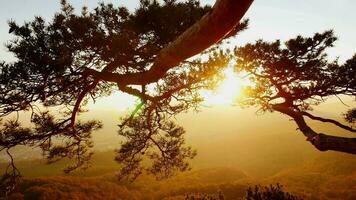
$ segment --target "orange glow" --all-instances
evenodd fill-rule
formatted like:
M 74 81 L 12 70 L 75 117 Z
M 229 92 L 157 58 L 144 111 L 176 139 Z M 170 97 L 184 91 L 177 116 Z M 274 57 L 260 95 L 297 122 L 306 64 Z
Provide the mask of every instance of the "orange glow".
M 232 67 L 228 67 L 223 71 L 224 77 L 219 84 L 215 90 L 201 90 L 200 93 L 204 100 L 203 105 L 212 106 L 230 106 L 237 102 L 239 98 L 243 97 L 243 92 L 242 88 L 246 86 L 251 85 L 250 81 L 242 76 L 234 72 Z M 91 109 L 95 108 L 112 110 L 112 109 L 120 111 L 127 111 L 132 109 L 139 103 L 138 98 L 131 95 L 119 92 L 115 92 L 110 96 L 102 99 L 94 104 L 90 104 L 89 106 Z
M 235 103 L 238 98 L 242 96 L 242 90 L 243 86 L 249 85 L 249 81 L 247 79 L 243 79 L 243 78 L 233 71 L 232 67 L 229 67 L 224 70 L 224 78 L 222 81 L 214 91 L 202 90 L 201 92 L 201 96 L 205 99 L 204 104 L 211 106 L 217 105 L 221 106 L 223 105 L 227 106 L 232 105 Z

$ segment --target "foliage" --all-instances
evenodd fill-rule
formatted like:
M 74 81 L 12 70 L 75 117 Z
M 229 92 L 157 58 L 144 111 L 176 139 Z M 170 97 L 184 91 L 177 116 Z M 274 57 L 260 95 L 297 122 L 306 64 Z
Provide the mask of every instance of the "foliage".
M 75 162 L 64 170 L 69 172 L 78 168 L 87 168 L 91 157 L 93 144 L 90 134 L 103 126 L 98 120 L 83 122 L 76 119 L 79 114 L 85 111 L 85 106 L 90 99 L 94 100 L 109 95 L 116 90 L 138 97 L 140 101 L 133 113 L 122 119 L 119 126 L 119 133 L 124 139 L 116 159 L 122 166 L 121 175 L 134 179 L 145 170 L 161 177 L 171 176 L 175 170 L 183 171 L 189 169 L 187 160 L 193 158 L 195 153 L 190 147 L 186 147 L 183 136 L 184 130 L 173 122 L 172 117 L 191 108 L 196 108 L 201 99 L 198 92 L 199 88 L 212 88 L 219 79 L 218 71 L 227 64 L 227 53 L 219 49 L 222 41 L 202 53 L 204 60 L 200 58 L 184 62 L 170 70 L 156 82 L 149 84 L 145 83 L 132 86 L 116 81 L 105 81 L 90 74 L 90 72 L 113 73 L 124 79 L 147 72 L 162 49 L 173 41 L 211 9 L 209 6 L 201 6 L 198 0 L 188 0 L 184 2 L 169 0 L 160 3 L 155 0 L 141 0 L 137 9 L 132 13 L 125 7 L 102 3 L 90 12 L 85 6 L 80 14 L 76 14 L 73 7 L 64 0 L 61 0 L 61 11 L 55 14 L 52 20 L 47 22 L 42 17 L 37 17 L 32 21 L 19 25 L 13 21 L 9 22 L 9 31 L 14 37 L 5 47 L 17 58 L 14 63 L 0 62 L 0 115 L 4 117 L 15 113 L 20 114 L 25 110 L 31 113 L 31 127 L 25 128 L 16 120 L 3 123 L 0 135 L 0 150 L 8 150 L 19 145 L 40 147 L 50 163 L 65 158 L 72 158 Z M 234 27 L 232 33 L 223 39 L 232 37 L 247 27 L 247 20 Z M 149 164 L 144 166 L 142 162 Z
M 68 195 L 72 194 L 80 195 L 87 198 L 100 196 L 107 197 L 111 195 L 118 197 L 125 197 L 130 198 L 134 196 L 138 199 L 172 199 L 183 200 L 187 194 L 201 194 L 212 195 L 217 199 L 218 191 L 222 191 L 226 200 L 241 198 L 245 196 L 249 185 L 259 184 L 263 185 L 274 184 L 278 182 L 285 186 L 284 190 L 296 195 L 302 196 L 306 199 L 316 198 L 317 199 L 343 199 L 351 200 L 355 198 L 355 193 L 353 189 L 355 186 L 355 169 L 351 167 L 355 162 L 355 158 L 348 154 L 341 155 L 337 153 L 318 153 L 321 157 L 315 160 L 310 155 L 306 157 L 307 162 L 298 164 L 296 167 L 285 167 L 277 172 L 262 179 L 255 179 L 251 180 L 246 176 L 235 176 L 236 173 L 242 173 L 238 169 L 220 168 L 197 170 L 180 174 L 169 179 L 157 181 L 149 176 L 142 175 L 133 183 L 123 181 L 117 182 L 114 176 L 116 164 L 110 158 L 107 152 L 96 156 L 96 162 L 108 167 L 111 170 L 98 169 L 91 168 L 84 172 L 77 171 L 70 176 L 62 177 L 57 163 L 57 167 L 44 165 L 39 166 L 36 161 L 35 166 L 30 160 L 26 163 L 18 164 L 19 169 L 24 173 L 25 177 L 19 185 L 18 189 L 14 195 L 20 196 L 30 194 L 30 191 L 41 191 L 37 195 L 57 194 Z M 261 171 L 267 170 L 272 166 L 268 164 L 261 166 L 257 163 L 254 164 L 259 166 Z M 51 168 L 53 172 L 42 172 Z M 247 176 L 258 176 L 251 172 Z M 38 172 L 34 174 L 34 167 Z M 106 156 L 105 160 L 100 159 L 104 156 Z M 43 178 L 32 177 L 35 175 Z M 125 189 L 128 193 L 122 193 Z M 264 160 L 261 156 L 259 159 Z M 28 167 L 27 171 L 24 166 Z
M 350 123 L 356 123 L 356 108 L 354 109 L 349 110 L 347 113 L 344 114 L 344 116 L 345 120 Z
M 66 168 L 65 173 L 80 168 L 85 169 L 89 166 L 92 155 L 92 132 L 102 128 L 101 122 L 95 120 L 84 122 L 76 119 L 79 114 L 85 111 L 85 106 L 88 102 L 110 94 L 116 90 L 138 97 L 139 103 L 133 112 L 121 119 L 118 133 L 124 139 L 117 153 L 116 159 L 120 164 L 119 177 L 133 180 L 146 171 L 162 179 L 173 175 L 175 171 L 184 171 L 189 169 L 188 161 L 197 153 L 185 144 L 184 129 L 174 122 L 173 117 L 190 109 L 196 109 L 202 100 L 198 91 L 203 88 L 213 88 L 219 80 L 221 70 L 234 58 L 237 71 L 248 75 L 252 83 L 246 90 L 247 97 L 242 104 L 250 106 L 259 106 L 262 111 L 277 111 L 292 117 L 309 141 L 321 151 L 333 150 L 356 154 L 355 138 L 342 138 L 317 133 L 305 122 L 304 117 L 333 124 L 348 131 L 356 132 L 356 130 L 335 120 L 318 117 L 309 113 L 313 106 L 320 104 L 328 97 L 341 95 L 352 96 L 356 95 L 355 56 L 340 65 L 338 60 L 330 62 L 327 58 L 326 50 L 333 45 L 336 39 L 332 31 L 318 33 L 309 38 L 298 36 L 282 45 L 280 41 L 270 42 L 259 41 L 237 48 L 233 52 L 220 50 L 225 39 L 232 38 L 247 27 L 247 20 L 237 24 L 225 38 L 200 54 L 200 57 L 184 61 L 167 71 L 154 82 L 144 80 L 133 83 L 129 81 L 150 71 L 161 51 L 207 13 L 211 11 L 211 7 L 201 6 L 197 0 L 180 1 L 166 0 L 161 3 L 155 0 L 141 0 L 138 8 L 132 14 L 125 7 L 102 3 L 98 7 L 91 11 L 84 7 L 81 14 L 76 14 L 73 7 L 64 0 L 61 0 L 61 12 L 56 13 L 52 21 L 46 22 L 40 16 L 22 25 L 9 21 L 10 32 L 15 37 L 7 44 L 7 48 L 17 59 L 12 63 L 0 62 L 0 113 L 2 117 L 30 110 L 31 127 L 24 127 L 16 120 L 2 123 L 0 134 L 0 150 L 9 152 L 11 148 L 20 145 L 40 147 L 50 163 L 66 158 L 71 158 L 75 162 Z M 343 115 L 347 122 L 354 123 L 354 109 Z M 18 177 L 18 172 L 11 159 L 10 168 L 9 177 Z M 279 192 L 280 187 L 268 189 Z
M 282 200 L 299 200 L 300 198 L 289 193 L 283 191 L 279 185 L 266 187 L 256 186 L 257 190 L 250 188 L 246 191 L 246 189 L 244 190 L 245 196 L 239 192 L 228 191 L 234 195 L 225 196 L 223 191 L 216 192 L 215 190 L 208 191 L 214 194 L 194 193 L 189 193 L 189 191 L 185 191 L 186 195 L 177 196 L 173 194 L 166 188 L 160 188 L 161 191 L 146 190 L 140 187 L 138 188 L 133 188 L 129 186 L 121 185 L 103 179 L 64 177 L 55 177 L 53 178 L 47 178 L 25 179 L 20 183 L 21 187 L 8 197 L 11 199 L 76 199 L 121 199 L 125 200 L 154 199 L 168 199 L 201 200 L 224 200 L 246 198 L 244 199 L 259 200 L 269 199 Z
M 39 178 L 30 180 L 24 179 L 20 184 L 21 187 L 19 189 L 9 196 L 9 199 L 130 199 L 135 200 L 142 199 L 140 194 L 138 192 L 130 191 L 124 186 L 120 186 L 110 182 L 101 180 L 100 183 L 94 179 L 84 179 L 64 177 L 57 177 L 55 178 L 47 178 L 49 179 Z
M 278 184 L 274 185 L 271 185 L 267 187 L 256 186 L 253 188 L 248 188 L 247 193 L 245 199 L 248 200 L 302 200 L 302 198 L 291 194 L 282 190 L 282 186 Z
M 248 88 L 247 94 L 249 98 L 243 103 L 260 106 L 264 110 L 269 110 L 275 104 L 283 104 L 287 106 L 301 111 L 310 110 L 311 106 L 319 104 L 329 97 L 336 95 L 345 95 L 354 96 L 356 92 L 355 64 L 351 64 L 356 61 L 356 55 L 342 65 L 338 64 L 337 60 L 329 62 L 325 51 L 329 48 L 333 46 L 336 39 L 332 31 L 328 31 L 321 33 L 317 33 L 312 37 L 305 37 L 299 36 L 293 39 L 286 41 L 284 47 L 279 40 L 272 42 L 267 42 L 259 40 L 254 43 L 235 49 L 236 67 L 237 71 L 244 71 L 250 75 L 250 80 L 255 84 Z
M 315 132 L 307 123 L 304 118 L 307 117 L 313 120 L 332 124 L 338 127 L 351 132 L 356 132 L 352 126 L 343 124 L 336 120 L 316 116 L 308 112 L 312 110 L 313 106 L 318 105 L 326 100 L 327 98 L 336 97 L 342 102 L 341 97 L 347 96 L 354 97 L 356 93 L 356 55 L 351 58 L 341 65 L 337 59 L 330 62 L 326 52 L 328 48 L 333 47 L 336 38 L 333 31 L 326 31 L 322 33 L 317 33 L 312 37 L 306 37 L 298 36 L 285 42 L 283 46 L 279 40 L 272 42 L 267 42 L 260 40 L 235 49 L 236 71 L 247 74 L 252 84 L 246 88 L 245 95 L 247 96 L 241 101 L 242 105 L 259 107 L 261 111 L 276 111 L 287 115 L 295 121 L 301 131 L 314 146 L 321 151 L 332 150 L 356 154 L 356 139 L 332 136 Z M 354 110 L 350 110 L 344 117 L 348 123 L 354 123 Z
M 219 194 L 214 196 L 210 195 L 187 195 L 185 198 L 185 200 L 223 200 L 225 199 L 223 194 L 220 190 Z

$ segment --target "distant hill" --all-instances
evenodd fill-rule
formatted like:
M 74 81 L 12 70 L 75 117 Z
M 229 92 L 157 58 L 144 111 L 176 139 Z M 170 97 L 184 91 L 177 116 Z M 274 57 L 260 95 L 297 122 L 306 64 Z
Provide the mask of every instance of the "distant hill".
M 244 173 L 236 169 L 222 168 L 214 168 L 195 171 L 180 175 L 164 181 L 155 181 L 152 177 L 144 176 L 140 178 L 134 183 L 124 182 L 120 182 L 114 179 L 114 174 L 109 175 L 85 177 L 65 176 L 58 176 L 31 178 L 24 178 L 20 184 L 18 190 L 12 195 L 10 199 L 82 199 L 129 199 L 133 200 L 150 199 L 160 199 L 194 193 L 215 193 L 223 187 L 230 188 L 232 183 L 242 180 L 247 177 Z M 246 189 L 246 185 L 237 184 L 232 184 L 237 188 L 238 186 L 241 196 Z M 227 184 L 231 184 L 229 186 L 223 186 Z
M 198 155 L 192 162 L 193 171 L 181 174 L 164 181 L 156 181 L 153 177 L 143 176 L 133 183 L 118 182 L 115 175 L 119 165 L 114 161 L 115 154 L 113 149 L 118 147 L 118 138 L 114 139 L 116 127 L 114 120 L 101 131 L 94 136 L 97 146 L 92 163 L 92 167 L 85 171 L 75 172 L 69 176 L 64 176 L 62 169 L 69 164 L 66 160 L 50 165 L 46 165 L 44 159 L 34 159 L 36 153 L 28 155 L 27 149 L 18 149 L 18 158 L 23 158 L 22 161 L 16 160 L 16 164 L 25 177 L 14 197 L 18 199 L 126 199 L 134 200 L 149 199 L 155 200 L 164 199 L 182 199 L 185 194 L 196 193 L 216 194 L 218 191 L 222 191 L 227 199 L 235 200 L 243 196 L 249 185 L 260 184 L 264 185 L 280 183 L 289 191 L 302 195 L 307 199 L 319 200 L 330 199 L 356 200 L 356 157 L 342 153 L 324 152 L 319 152 L 311 145 L 305 141 L 305 137 L 298 132 L 294 123 L 288 120 L 285 116 L 277 115 L 256 116 L 251 110 L 235 112 L 215 109 L 206 111 L 204 115 L 197 115 L 189 114 L 177 119 L 187 128 L 187 142 L 198 150 Z M 318 123 L 312 123 L 320 131 L 327 129 L 332 132 L 339 133 L 337 129 Z M 0 171 L 5 169 L 6 163 L 0 163 Z M 104 120 L 108 120 L 111 116 L 106 114 Z M 325 113 L 331 116 L 338 116 L 333 113 Z
M 24 178 L 17 192 L 13 195 L 14 199 L 119 199 L 142 200 L 149 199 L 156 200 L 163 199 L 167 200 L 182 199 L 187 194 L 216 194 L 220 191 L 224 194 L 226 199 L 236 200 L 243 197 L 248 186 L 259 184 L 265 185 L 272 184 L 281 183 L 287 191 L 303 196 L 307 199 L 318 200 L 338 199 L 349 200 L 354 200 L 356 196 L 356 158 L 351 155 L 335 153 L 329 153 L 309 159 L 299 165 L 284 168 L 273 175 L 262 178 L 257 178 L 238 169 L 238 166 L 232 167 L 224 167 L 202 168 L 175 176 L 167 180 L 157 181 L 153 177 L 144 175 L 134 182 L 120 182 L 116 179 L 114 166 L 117 165 L 112 161 L 108 161 L 112 155 L 103 152 L 98 154 L 94 159 L 95 163 L 102 163 L 84 173 L 77 172 L 71 176 L 56 176 L 44 177 L 50 174 L 56 174 L 56 172 L 43 171 L 43 177 Z M 41 168 L 41 163 L 32 164 L 32 169 Z M 30 176 L 40 175 L 38 171 Z M 24 170 L 28 167 L 21 166 Z M 30 173 L 29 167 L 27 173 Z
M 267 178 L 260 182 L 264 184 L 275 183 L 280 183 L 286 186 L 287 189 L 297 194 L 306 196 L 309 199 L 333 199 L 337 200 L 341 199 L 346 200 L 352 200 L 356 199 L 356 160 L 354 155 L 331 153 L 329 154 L 325 154 L 309 161 L 300 166 L 283 170 L 275 175 Z

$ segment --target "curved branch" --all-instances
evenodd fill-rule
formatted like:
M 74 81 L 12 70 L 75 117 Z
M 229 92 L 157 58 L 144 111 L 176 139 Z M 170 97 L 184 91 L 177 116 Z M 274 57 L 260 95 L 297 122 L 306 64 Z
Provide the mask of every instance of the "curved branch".
M 73 127 L 75 123 L 77 113 L 78 113 L 81 104 L 86 95 L 92 91 L 97 86 L 100 81 L 100 79 L 99 78 L 95 78 L 95 79 L 91 84 L 87 85 L 79 95 L 73 108 L 70 120 L 71 120 L 70 124 L 68 125 L 71 127 Z M 125 63 L 125 62 L 117 60 L 115 60 L 107 65 L 102 71 L 103 72 L 110 72 L 114 71 L 117 67 L 118 66 Z
M 326 151 L 330 150 L 352 154 L 356 154 L 356 138 L 351 138 L 332 136 L 320 133 L 315 132 L 312 128 L 307 125 L 301 112 L 296 111 L 288 107 L 279 104 L 277 105 L 273 105 L 272 108 L 274 110 L 287 115 L 291 117 L 296 123 L 301 132 L 307 137 L 307 141 L 311 142 L 318 150 L 322 151 Z
M 95 88 L 99 82 L 100 81 L 95 80 L 93 83 L 85 87 L 84 89 L 79 95 L 72 111 L 71 117 L 70 119 L 71 121 L 69 126 L 73 127 L 75 123 L 76 117 L 77 114 L 80 108 L 80 106 L 85 96 Z
M 178 86 L 177 87 L 167 91 L 162 94 L 158 96 L 151 96 L 140 91 L 140 90 L 127 86 L 122 86 L 118 85 L 119 90 L 123 92 L 140 98 L 141 100 L 146 101 L 150 101 L 154 103 L 156 103 L 164 99 L 166 99 L 173 96 L 173 94 L 182 90 L 186 88 L 188 88 L 194 83 L 188 83 L 190 84 L 185 84 Z
M 13 171 L 19 174 L 20 174 L 19 171 L 16 166 L 14 162 L 14 159 L 12 155 L 9 151 L 9 148 L 7 148 L 6 151 L 6 153 L 10 159 L 10 163 L 6 170 L 7 172 L 10 166 L 11 167 Z
M 157 81 L 164 76 L 167 71 L 177 65 L 181 62 L 201 52 L 221 40 L 234 29 L 246 12 L 254 0 L 217 0 L 211 12 L 207 14 L 199 21 L 192 26 L 166 47 L 160 51 L 155 60 L 153 65 L 148 71 L 141 73 L 135 73 L 122 75 L 108 72 L 101 72 L 91 69 L 86 70 L 85 74 L 90 75 L 101 80 L 118 83 L 123 86 L 128 85 L 145 85 Z
M 313 115 L 307 112 L 301 112 L 301 114 L 310 118 L 311 119 L 323 122 L 330 123 L 331 123 L 339 127 L 349 131 L 352 132 L 356 132 L 356 130 L 351 127 L 345 125 L 335 120 L 331 119 L 324 118 L 316 116 Z

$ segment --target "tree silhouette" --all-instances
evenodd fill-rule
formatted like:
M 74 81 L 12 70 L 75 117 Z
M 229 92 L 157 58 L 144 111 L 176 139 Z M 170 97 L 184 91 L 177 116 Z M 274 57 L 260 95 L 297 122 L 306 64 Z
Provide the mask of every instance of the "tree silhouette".
M 316 33 L 313 37 L 307 38 L 301 36 L 288 40 L 283 46 L 279 40 L 273 42 L 257 41 L 253 44 L 247 44 L 246 46 L 235 49 L 236 69 L 241 72 L 246 73 L 253 84 L 246 89 L 246 94 L 247 98 L 243 100 L 242 105 L 257 106 L 264 111 L 276 111 L 287 115 L 295 121 L 299 129 L 316 148 L 321 151 L 331 150 L 349 153 L 356 154 L 356 138 L 350 138 L 338 137 L 328 134 L 318 133 L 312 129 L 305 119 L 306 117 L 318 121 L 332 124 L 349 132 L 355 133 L 356 130 L 350 126 L 355 123 L 356 110 L 352 109 L 343 116 L 350 125 L 345 125 L 338 121 L 313 115 L 309 112 L 313 106 L 320 104 L 328 98 L 341 95 L 355 97 L 356 93 L 356 55 L 343 64 L 339 64 L 338 60 L 328 61 L 326 52 L 327 48 L 332 47 L 336 39 L 332 31 L 326 31 L 322 33 Z
M 213 87 L 217 79 L 216 75 L 228 60 L 227 53 L 218 49 L 224 40 L 235 36 L 239 32 L 247 27 L 247 21 L 239 22 L 253 0 L 219 0 L 212 8 L 207 6 L 203 7 L 195 0 L 180 2 L 173 0 L 165 0 L 162 4 L 154 0 L 141 0 L 138 8 L 131 14 L 126 7 L 115 7 L 111 4 L 102 3 L 92 11 L 84 7 L 79 15 L 75 13 L 73 7 L 64 0 L 61 0 L 62 8 L 49 23 L 37 16 L 33 21 L 20 25 L 12 21 L 9 22 L 10 30 L 14 37 L 7 45 L 8 50 L 17 58 L 13 63 L 0 62 L 0 113 L 2 117 L 15 113 L 20 114 L 25 110 L 31 113 L 31 127 L 23 127 L 17 119 L 2 123 L 0 134 L 0 150 L 9 152 L 11 148 L 22 145 L 40 148 L 51 163 L 64 158 L 71 158 L 75 162 L 64 171 L 67 172 L 88 166 L 92 152 L 91 133 L 101 128 L 102 124 L 96 120 L 85 122 L 77 120 L 77 116 L 84 111 L 85 106 L 89 100 L 107 96 L 116 90 L 139 97 L 141 101 L 131 115 L 123 118 L 119 127 L 119 134 L 126 138 L 118 151 L 116 159 L 122 166 L 120 177 L 130 175 L 135 178 L 145 170 L 160 177 L 170 176 L 174 170 L 188 170 L 187 159 L 194 157 L 195 153 L 191 148 L 184 145 L 183 129 L 170 120 L 172 116 L 196 106 L 201 100 L 197 91 L 201 88 Z M 7 175 L 18 174 L 12 158 L 8 173 L 2 178 L 9 180 Z M 207 59 L 183 60 L 199 53 Z M 144 159 L 149 160 L 150 166 L 145 168 L 141 164 Z
M 263 186 L 257 185 L 254 187 L 249 187 L 246 192 L 246 197 L 245 195 L 244 200 L 301 200 L 304 198 L 289 193 L 284 191 L 283 192 L 283 187 L 279 184 L 277 183 L 276 185 L 272 185 L 261 187 Z

